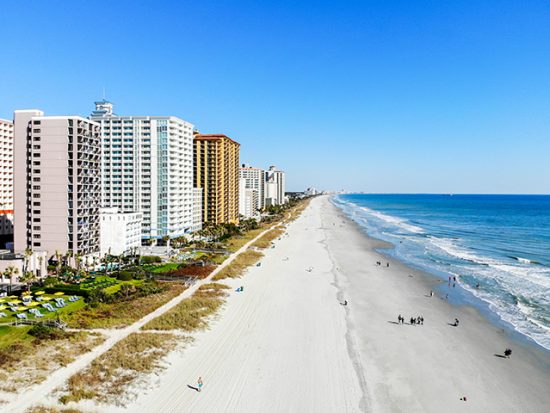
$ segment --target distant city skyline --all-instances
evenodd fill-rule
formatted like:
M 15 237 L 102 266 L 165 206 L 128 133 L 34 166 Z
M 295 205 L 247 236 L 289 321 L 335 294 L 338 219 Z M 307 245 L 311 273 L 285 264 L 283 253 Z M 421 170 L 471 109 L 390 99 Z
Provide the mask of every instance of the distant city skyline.
M 326 2 L 180 2 L 158 1 L 141 4 L 124 0 L 107 5 L 82 3 L 9 1 L 2 4 L 3 19 L 0 35 L 4 40 L 0 84 L 0 118 L 12 119 L 14 110 L 40 108 L 50 115 L 89 115 L 95 101 L 104 97 L 116 105 L 118 115 L 174 115 L 192 123 L 203 133 L 221 133 L 235 138 L 241 145 L 240 162 L 260 166 L 275 164 L 287 173 L 287 191 L 300 191 L 308 188 L 385 193 L 550 193 L 550 76 L 550 3 L 543 1 L 518 2 L 494 1 L 470 2 Z

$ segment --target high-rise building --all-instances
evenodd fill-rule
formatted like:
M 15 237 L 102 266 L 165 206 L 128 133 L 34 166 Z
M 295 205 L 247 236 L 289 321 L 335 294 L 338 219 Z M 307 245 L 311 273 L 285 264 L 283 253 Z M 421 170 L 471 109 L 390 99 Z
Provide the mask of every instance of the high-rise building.
M 246 187 L 246 179 L 240 177 L 239 184 L 239 214 L 245 218 L 253 218 L 259 216 L 258 200 L 258 191 L 254 189 L 250 189 Z
M 193 188 L 193 219 L 192 232 L 198 231 L 202 229 L 202 219 L 203 197 L 203 188 Z
M 275 166 L 270 166 L 268 170 L 265 175 L 266 179 L 266 205 L 281 205 L 285 203 L 285 175 L 283 171 L 277 170 Z
M 44 116 L 43 112 L 36 110 L 17 110 L 14 115 L 14 222 L 15 226 L 14 247 L 16 253 L 21 253 L 28 249 L 42 251 L 47 251 L 49 258 L 57 253 L 64 254 L 71 250 L 73 256 L 81 256 L 85 260 L 99 254 L 100 243 L 99 234 L 99 211 L 101 199 L 100 182 L 100 128 L 98 124 L 78 116 Z
M 227 223 L 237 223 L 239 211 L 239 160 L 240 144 L 222 134 L 196 134 L 194 138 L 194 187 L 203 189 L 203 221 L 214 224 Z
M 13 124 L 11 121 L 0 119 L 0 240 L 2 244 L 11 240 L 13 233 L 13 143 Z
M 159 239 L 168 236 L 172 238 L 192 232 L 193 221 L 193 125 L 176 117 L 140 116 L 118 116 L 113 113 L 113 104 L 104 100 L 95 103 L 96 107 L 90 118 L 101 124 L 102 138 L 102 206 L 107 208 L 116 207 L 122 212 L 143 212 L 142 240 Z
M 263 169 L 251 167 L 250 165 L 243 164 L 240 169 L 240 178 L 245 180 L 245 189 L 252 189 L 257 191 L 257 195 L 258 201 L 257 208 L 262 210 L 265 206 L 265 187 L 266 179 L 265 172 Z

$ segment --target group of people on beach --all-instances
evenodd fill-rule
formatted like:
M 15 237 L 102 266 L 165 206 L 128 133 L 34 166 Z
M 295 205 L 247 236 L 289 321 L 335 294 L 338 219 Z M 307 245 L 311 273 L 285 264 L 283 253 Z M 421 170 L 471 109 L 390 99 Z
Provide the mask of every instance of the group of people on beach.
M 377 261 L 376 264 L 378 266 L 382 266 L 382 262 L 381 261 Z M 390 267 L 390 266 L 389 262 L 386 262 L 386 267 Z
M 411 317 L 409 321 L 410 321 L 409 325 L 423 325 L 424 321 L 424 320 L 423 316 L 419 316 L 417 317 Z M 400 324 L 404 324 L 405 322 L 405 318 L 399 314 L 398 317 L 398 323 Z

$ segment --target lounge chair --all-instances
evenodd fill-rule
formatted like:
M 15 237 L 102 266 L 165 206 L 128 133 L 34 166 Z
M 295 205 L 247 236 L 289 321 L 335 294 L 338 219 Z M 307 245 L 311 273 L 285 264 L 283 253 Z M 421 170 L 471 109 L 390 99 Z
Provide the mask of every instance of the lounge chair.
M 17 313 L 19 314 L 15 314 L 16 318 L 21 319 L 27 319 L 27 315 L 24 313 Z
M 6 313 L 2 312 L 0 312 L 0 318 L 2 318 L 7 317 Z

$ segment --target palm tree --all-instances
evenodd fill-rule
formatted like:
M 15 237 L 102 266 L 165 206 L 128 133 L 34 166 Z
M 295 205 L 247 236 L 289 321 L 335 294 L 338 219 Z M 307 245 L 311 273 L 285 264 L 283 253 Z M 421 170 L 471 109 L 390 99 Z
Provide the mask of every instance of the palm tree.
M 45 258 L 41 255 L 39 255 L 37 259 L 38 261 L 39 267 L 36 272 L 41 278 L 42 275 L 42 267 L 44 259 Z
M 23 281 L 27 284 L 28 290 L 30 290 L 30 286 L 37 278 L 34 272 L 30 271 L 25 271 L 20 279 L 22 281 Z
M 55 252 L 56 261 L 57 259 L 56 266 L 56 272 L 58 276 L 61 268 L 61 257 L 62 257 L 61 253 L 57 250 Z
M 24 273 L 27 271 L 29 263 L 29 259 L 32 255 L 33 254 L 32 250 L 28 247 L 24 250 L 23 256 L 24 254 L 24 258 L 23 273 Z
M 11 294 L 13 282 L 13 276 L 19 274 L 19 269 L 13 266 L 8 266 L 3 273 L 3 275 L 7 276 L 9 278 L 10 284 L 10 294 Z

